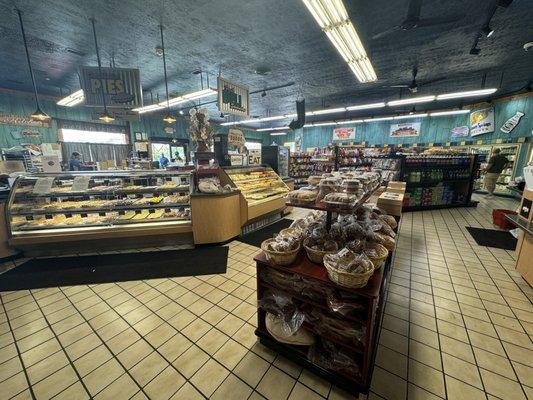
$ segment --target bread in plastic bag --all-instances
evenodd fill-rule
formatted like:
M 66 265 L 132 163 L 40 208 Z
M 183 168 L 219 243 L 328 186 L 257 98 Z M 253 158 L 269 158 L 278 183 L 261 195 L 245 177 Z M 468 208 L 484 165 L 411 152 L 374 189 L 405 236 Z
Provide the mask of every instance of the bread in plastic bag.
M 301 326 L 305 317 L 303 313 L 298 310 L 291 297 L 288 296 L 278 291 L 267 291 L 259 301 L 258 305 L 268 312 L 280 318 L 280 332 L 286 337 L 293 335 Z
M 286 324 L 282 318 L 270 313 L 266 313 L 265 320 L 266 329 L 277 341 L 293 345 L 309 346 L 315 343 L 315 338 L 313 334 L 304 328 L 302 326 L 291 335 L 287 335 Z
M 350 355 L 343 349 L 341 349 L 337 346 L 329 341 L 322 339 L 309 348 L 308 355 L 308 360 L 311 362 L 331 371 L 335 371 L 353 377 L 360 377 L 360 371 L 359 367 L 355 361 L 356 355 L 354 354 Z

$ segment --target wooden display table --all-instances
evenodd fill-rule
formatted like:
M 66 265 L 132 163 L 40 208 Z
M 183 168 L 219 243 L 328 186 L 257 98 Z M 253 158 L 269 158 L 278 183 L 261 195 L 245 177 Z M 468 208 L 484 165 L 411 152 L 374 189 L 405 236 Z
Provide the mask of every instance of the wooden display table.
M 303 309 L 311 307 L 330 317 L 344 322 L 349 326 L 359 329 L 363 327 L 365 334 L 359 343 L 348 343 L 340 339 L 336 335 L 325 330 L 323 326 L 319 329 L 306 319 L 302 326 L 314 334 L 318 341 L 326 340 L 351 357 L 358 367 L 358 372 L 347 373 L 343 371 L 339 372 L 313 362 L 308 359 L 309 347 L 284 344 L 274 339 L 266 329 L 265 321 L 266 311 L 258 305 L 258 326 L 256 333 L 261 343 L 303 366 L 332 383 L 347 390 L 353 394 L 360 392 L 367 393 L 369 389 L 377 346 L 377 337 L 382 318 L 384 302 L 384 295 L 388 280 L 392 256 L 390 254 L 384 265 L 375 272 L 365 287 L 358 289 L 349 289 L 338 286 L 330 280 L 324 267 L 311 262 L 303 252 L 294 264 L 288 267 L 273 265 L 267 261 L 265 254 L 261 252 L 254 259 L 257 265 L 257 290 L 258 302 L 262 299 L 266 292 L 274 290 L 289 296 L 298 307 Z M 264 279 L 271 271 L 275 271 L 297 279 L 301 278 L 322 288 L 357 297 L 361 307 L 360 311 L 352 315 L 344 316 L 331 310 L 328 306 L 326 298 L 311 298 L 295 290 L 280 287 L 268 282 Z

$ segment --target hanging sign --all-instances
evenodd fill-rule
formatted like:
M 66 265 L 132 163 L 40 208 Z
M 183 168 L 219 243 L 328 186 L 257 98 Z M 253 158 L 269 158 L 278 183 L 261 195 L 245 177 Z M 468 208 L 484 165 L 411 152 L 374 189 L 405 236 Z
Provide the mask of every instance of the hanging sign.
M 234 84 L 219 76 L 217 79 L 217 89 L 218 93 L 217 100 L 217 106 L 220 112 L 230 114 L 248 117 L 250 105 L 249 100 L 249 89 L 245 86 Z
M 261 149 L 251 149 L 249 150 L 248 159 L 248 165 L 260 165 L 261 163 Z
M 102 90 L 104 94 L 106 106 L 112 108 L 134 108 L 142 106 L 142 91 L 140 83 L 140 75 L 138 69 L 115 68 L 102 67 L 101 70 L 97 67 L 81 67 L 80 72 L 80 83 L 84 93 L 86 106 L 95 107 L 103 107 L 103 103 Z
M 241 147 L 245 145 L 245 139 L 244 135 L 242 131 L 237 129 L 229 129 L 228 138 L 228 144 L 231 145 L 238 147 Z
M 342 141 L 351 140 L 355 139 L 355 135 L 356 131 L 354 127 L 339 127 L 341 128 L 337 128 L 333 129 L 333 141 Z
M 37 121 L 28 116 L 23 116 L 12 114 L 0 113 L 0 124 L 16 125 L 29 126 L 37 127 L 50 128 L 51 124 L 50 120 L 46 121 Z
M 165 133 L 170 134 L 174 134 L 175 132 L 175 128 L 171 127 L 165 127 L 164 129 Z
M 39 137 L 41 136 L 41 132 L 34 130 L 22 130 L 21 134 L 25 137 Z
M 469 127 L 467 126 L 460 126 L 451 129 L 451 136 L 452 138 L 467 137 L 469 136 Z
M 51 189 L 53 183 L 55 178 L 53 177 L 40 177 L 42 178 L 37 178 L 33 188 L 33 193 L 36 194 L 46 194 L 50 193 Z
M 482 109 L 475 111 L 470 114 L 470 133 L 471 137 L 487 133 L 494 132 L 494 108 L 490 107 L 488 108 Z
M 414 123 L 390 124 L 390 137 L 410 137 L 419 136 L 420 134 L 421 122 L 412 122 Z
M 517 111 L 516 114 L 507 120 L 500 129 L 502 132 L 506 133 L 510 133 L 519 123 L 521 119 L 525 114 L 522 112 Z

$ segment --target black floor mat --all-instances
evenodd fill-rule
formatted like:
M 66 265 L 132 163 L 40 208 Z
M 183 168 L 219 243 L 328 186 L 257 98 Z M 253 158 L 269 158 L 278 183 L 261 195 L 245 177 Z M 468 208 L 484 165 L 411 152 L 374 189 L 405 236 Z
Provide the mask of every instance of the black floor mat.
M 496 230 L 490 229 L 486 229 L 471 227 L 466 227 L 470 234 L 474 239 L 478 245 L 482 246 L 498 248 L 506 250 L 515 250 L 517 242 L 517 239 L 513 236 L 507 231 Z
M 226 273 L 228 247 L 215 246 L 217 247 L 204 247 L 188 250 L 130 253 L 105 255 L 36 259 L 31 260 L 5 273 L 0 275 L 0 291 L 4 291 L 50 287 L 114 282 L 174 277 Z
M 293 220 L 289 219 L 281 219 L 281 220 L 273 224 L 267 226 L 257 231 L 248 234 L 237 239 L 238 240 L 253 246 L 260 247 L 262 242 L 267 239 L 272 238 L 274 234 L 279 233 L 279 231 L 290 226 Z

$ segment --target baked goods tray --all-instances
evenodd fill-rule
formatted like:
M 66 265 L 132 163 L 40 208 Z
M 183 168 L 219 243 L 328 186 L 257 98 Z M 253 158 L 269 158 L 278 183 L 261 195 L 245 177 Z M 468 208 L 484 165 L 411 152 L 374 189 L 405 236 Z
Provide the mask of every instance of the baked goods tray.
M 73 228 L 74 229 L 86 227 L 110 227 L 114 225 L 126 225 L 134 223 L 155 222 L 190 221 L 189 217 L 185 218 L 175 218 L 141 219 L 135 220 L 131 219 L 125 220 L 114 220 L 111 222 L 105 222 L 86 224 L 74 224 L 70 225 L 66 224 L 60 224 L 44 226 L 21 226 L 13 230 L 16 232 L 25 231 L 23 232 L 32 231 L 36 231 L 41 230 Z
M 122 194 L 136 194 L 180 192 L 189 192 L 190 188 L 190 185 L 180 185 L 182 186 L 165 187 L 167 186 L 153 187 L 149 187 L 138 189 L 119 188 L 103 191 L 90 191 L 90 190 L 79 192 L 59 192 L 55 193 L 53 192 L 44 194 L 26 193 L 15 193 L 16 199 L 35 198 L 62 197 L 76 197 L 80 196 L 84 197 L 93 196 L 111 195 Z
M 312 209 L 328 212 L 351 213 L 362 205 L 371 197 L 374 192 L 379 186 L 373 190 L 368 192 L 361 198 L 349 208 L 344 207 L 340 207 L 340 208 L 324 202 L 317 202 L 304 204 L 294 203 L 290 201 L 286 201 L 286 205 L 288 206 Z
M 13 216 L 32 215 L 73 214 L 80 214 L 97 213 L 119 211 L 125 211 L 147 209 L 185 208 L 191 206 L 188 202 L 186 203 L 151 204 L 139 205 L 118 206 L 103 208 L 89 208 L 67 209 L 56 209 L 52 210 L 40 209 L 34 209 L 30 211 L 18 211 L 9 213 Z

